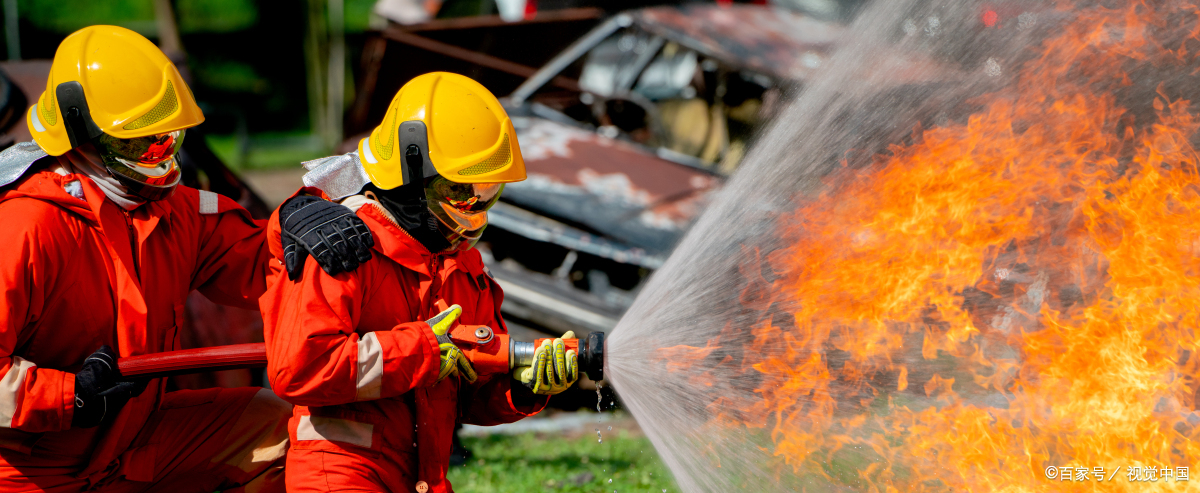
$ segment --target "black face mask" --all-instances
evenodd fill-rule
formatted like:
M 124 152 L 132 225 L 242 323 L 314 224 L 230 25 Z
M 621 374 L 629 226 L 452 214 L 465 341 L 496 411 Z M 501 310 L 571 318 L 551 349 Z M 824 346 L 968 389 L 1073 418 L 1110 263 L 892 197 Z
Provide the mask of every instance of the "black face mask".
M 405 156 L 410 178 L 406 184 L 390 190 L 383 190 L 370 183 L 364 186 L 363 192 L 370 191 L 375 195 L 379 202 L 394 218 L 401 228 L 433 253 L 442 252 L 452 246 L 439 230 L 439 220 L 429 211 L 424 188 L 424 179 L 421 175 L 422 163 L 420 152 L 415 146 L 411 146 Z

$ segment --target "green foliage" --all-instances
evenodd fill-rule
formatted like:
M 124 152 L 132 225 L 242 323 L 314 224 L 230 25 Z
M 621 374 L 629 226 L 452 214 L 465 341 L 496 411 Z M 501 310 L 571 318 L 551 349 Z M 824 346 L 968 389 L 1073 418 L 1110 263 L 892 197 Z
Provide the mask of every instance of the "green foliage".
M 594 435 L 564 438 L 560 436 L 531 433 L 510 436 L 496 435 L 479 438 L 464 437 L 463 444 L 474 452 L 473 460 L 464 466 L 451 468 L 448 478 L 458 493 L 520 493 L 536 491 L 585 492 L 639 492 L 654 493 L 679 491 L 669 471 L 663 464 L 648 439 L 624 430 L 603 431 L 603 442 L 599 443 Z
M 180 32 L 186 34 L 202 32 L 230 32 L 252 28 L 258 20 L 258 12 L 253 0 L 177 0 L 175 4 L 177 20 Z
M 38 27 L 48 31 L 66 34 L 90 25 L 107 24 L 124 26 L 149 37 L 155 37 L 157 30 L 154 22 L 155 14 L 152 0 L 106 0 L 101 2 L 80 0 L 58 0 L 50 2 L 35 0 L 19 0 L 19 15 Z M 237 31 L 252 28 L 258 20 L 258 12 L 253 0 L 176 0 L 176 16 L 181 33 L 186 34 L 202 32 L 216 33 Z
M 152 0 L 106 0 L 102 1 L 84 0 L 18 0 L 20 17 L 47 31 L 66 34 L 90 25 L 105 24 L 124 26 L 149 37 L 156 37 L 155 14 Z M 205 33 L 229 33 L 253 28 L 260 18 L 255 0 L 174 0 L 177 23 L 182 34 Z M 344 0 L 345 28 L 347 33 L 360 33 L 369 29 L 369 20 L 375 0 Z M 291 8 L 302 8 L 298 3 Z
M 20 16 L 41 29 L 66 34 L 90 25 L 105 24 L 123 26 L 145 35 L 152 35 L 155 31 L 153 3 L 149 0 L 57 0 L 53 1 L 35 0 L 19 0 L 18 7 Z
M 371 13 L 376 0 L 345 0 L 344 8 L 345 20 L 345 29 L 346 33 L 360 33 L 368 30 Z
M 269 81 L 259 75 L 250 63 L 237 61 L 197 59 L 191 65 L 198 82 L 209 88 L 220 91 L 262 94 L 268 93 L 269 88 Z
M 228 166 L 237 171 L 253 170 L 298 168 L 302 162 L 327 156 L 331 152 L 322 148 L 320 143 L 310 132 L 264 132 L 249 136 L 244 155 L 239 146 L 238 138 L 234 135 L 206 134 L 205 138 L 211 150 Z

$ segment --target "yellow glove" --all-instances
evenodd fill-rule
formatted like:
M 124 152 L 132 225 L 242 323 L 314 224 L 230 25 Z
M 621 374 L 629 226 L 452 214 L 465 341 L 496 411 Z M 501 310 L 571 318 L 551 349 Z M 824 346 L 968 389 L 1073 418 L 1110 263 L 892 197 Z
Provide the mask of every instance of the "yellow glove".
M 554 395 L 562 392 L 569 388 L 578 378 L 578 361 L 575 350 L 566 350 L 564 339 L 575 339 L 574 331 L 569 331 L 563 336 L 552 341 L 544 341 L 542 345 L 535 350 L 532 367 L 518 367 L 513 370 L 514 378 L 530 387 L 535 394 L 546 395 Z
M 451 374 L 459 374 L 469 382 L 474 383 L 477 379 L 477 375 L 470 362 L 462 352 L 451 340 L 448 334 L 461 314 L 461 307 L 455 304 L 426 321 L 435 335 L 439 343 L 440 355 L 440 369 L 437 381 L 439 382 Z

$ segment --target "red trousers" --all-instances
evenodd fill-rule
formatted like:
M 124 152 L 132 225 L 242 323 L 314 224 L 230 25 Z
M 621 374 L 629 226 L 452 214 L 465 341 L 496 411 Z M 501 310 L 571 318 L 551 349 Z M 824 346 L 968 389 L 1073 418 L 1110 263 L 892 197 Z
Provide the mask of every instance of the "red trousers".
M 35 444 L 29 455 L 3 451 L 7 465 L 0 466 L 0 491 L 61 493 L 91 491 L 129 493 L 139 492 L 210 493 L 217 491 L 248 492 L 284 492 L 283 468 L 288 447 L 287 419 L 291 416 L 291 406 L 268 390 L 253 388 L 215 389 L 185 390 L 165 394 L 160 409 L 154 412 L 131 446 L 103 471 L 91 477 L 78 478 L 71 472 L 82 470 L 90 457 L 51 452 Z
M 406 456 L 395 451 L 378 451 L 372 453 L 350 445 L 341 451 L 334 448 L 296 450 L 289 453 L 287 461 L 287 493 L 323 493 L 342 492 L 371 493 L 410 492 L 415 480 L 412 470 L 417 459 L 410 454 Z

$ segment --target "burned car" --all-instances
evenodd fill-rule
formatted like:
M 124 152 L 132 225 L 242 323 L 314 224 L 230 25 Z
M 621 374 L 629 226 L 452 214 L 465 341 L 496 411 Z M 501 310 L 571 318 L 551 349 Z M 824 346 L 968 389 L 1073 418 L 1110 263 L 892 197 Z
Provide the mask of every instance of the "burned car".
M 750 4 L 697 4 L 642 8 L 603 18 L 596 9 L 567 9 L 512 23 L 496 18 L 440 19 L 417 25 L 391 24 L 366 45 L 354 106 L 348 111 L 346 152 L 379 122 L 394 90 L 418 74 L 438 70 L 468 74 L 499 95 L 516 127 L 529 179 L 507 185 L 478 247 L 505 292 L 504 314 L 511 321 L 551 333 L 601 331 L 613 328 L 651 272 L 659 268 L 726 178 L 736 171 L 762 129 L 780 112 L 785 101 L 814 77 L 848 34 L 844 26 L 784 9 Z M 862 63 L 872 73 L 886 72 L 889 80 L 924 82 L 930 64 L 898 53 L 878 52 L 881 63 Z M 931 97 L 931 92 L 897 86 L 900 97 L 917 101 Z
M 614 325 L 649 275 L 661 265 L 726 176 L 735 171 L 760 130 L 778 109 L 785 93 L 794 89 L 821 66 L 844 28 L 791 12 L 753 5 L 716 6 L 712 4 L 641 9 L 610 17 L 552 59 L 503 100 L 515 123 L 528 172 L 528 180 L 507 185 L 500 204 L 491 210 L 491 221 L 480 245 L 495 276 L 506 290 L 504 309 L 508 315 L 554 332 L 609 329 Z

